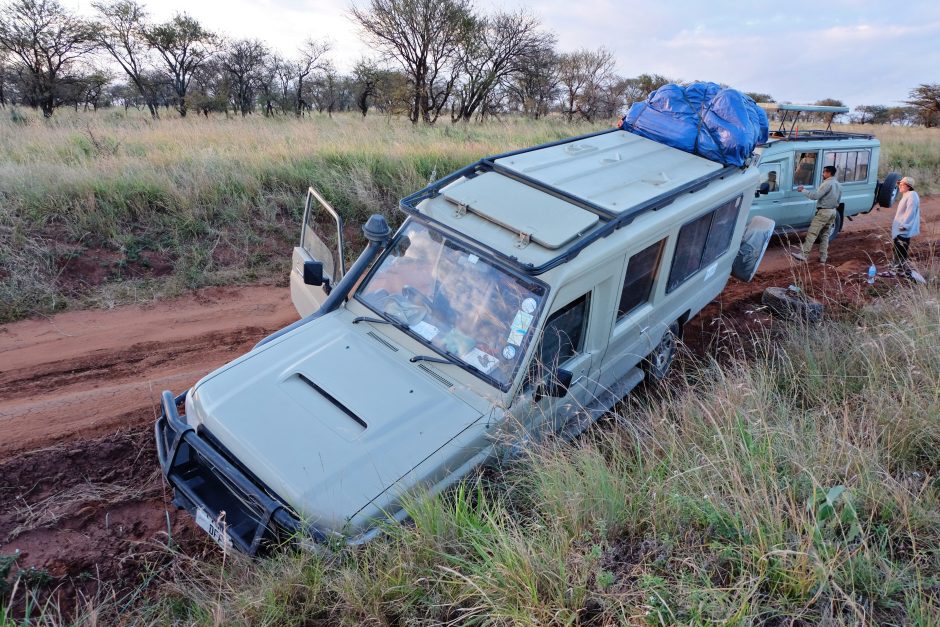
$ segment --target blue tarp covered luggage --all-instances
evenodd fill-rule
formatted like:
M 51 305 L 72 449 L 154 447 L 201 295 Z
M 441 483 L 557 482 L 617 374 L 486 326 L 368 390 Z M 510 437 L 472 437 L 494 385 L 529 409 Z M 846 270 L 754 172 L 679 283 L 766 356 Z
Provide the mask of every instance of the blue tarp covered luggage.
M 652 92 L 644 102 L 634 103 L 621 123 L 621 128 L 637 134 L 726 165 L 743 166 L 757 145 L 766 142 L 768 135 L 768 121 L 765 113 L 750 97 L 734 89 L 724 89 L 714 83 L 693 83 L 685 87 L 674 84 L 668 84 Z

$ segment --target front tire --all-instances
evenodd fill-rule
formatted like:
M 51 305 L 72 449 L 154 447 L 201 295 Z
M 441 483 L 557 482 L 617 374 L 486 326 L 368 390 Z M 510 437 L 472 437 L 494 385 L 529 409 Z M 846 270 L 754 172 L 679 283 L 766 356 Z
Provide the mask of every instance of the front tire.
M 662 382 L 666 377 L 674 360 L 677 349 L 677 342 L 679 335 L 679 323 L 676 321 L 671 324 L 663 335 L 659 343 L 647 357 L 644 363 L 644 368 L 646 372 L 648 380 L 655 382 Z

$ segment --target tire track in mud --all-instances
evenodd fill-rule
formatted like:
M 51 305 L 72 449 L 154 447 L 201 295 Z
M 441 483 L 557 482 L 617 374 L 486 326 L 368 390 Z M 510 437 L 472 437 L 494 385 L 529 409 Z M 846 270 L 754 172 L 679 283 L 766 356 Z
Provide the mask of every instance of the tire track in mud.
M 42 575 L 39 600 L 51 597 L 68 616 L 79 600 L 112 590 L 125 594 L 173 557 L 167 545 L 195 555 L 215 549 L 193 522 L 169 503 L 169 492 L 158 469 L 152 426 L 159 409 L 159 395 L 165 388 L 179 394 L 207 373 L 250 349 L 259 339 L 297 319 L 286 288 L 258 286 L 243 288 L 209 288 L 184 299 L 107 311 L 68 312 L 48 319 L 26 320 L 0 328 L 0 556 L 18 553 L 17 568 L 36 568 Z

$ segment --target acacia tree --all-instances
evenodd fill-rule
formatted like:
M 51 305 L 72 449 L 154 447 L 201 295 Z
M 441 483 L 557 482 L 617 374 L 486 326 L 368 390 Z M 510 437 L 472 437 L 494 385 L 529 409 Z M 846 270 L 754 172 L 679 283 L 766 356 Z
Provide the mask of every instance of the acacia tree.
M 153 119 L 159 118 L 157 102 L 158 86 L 152 80 L 155 75 L 152 64 L 148 63 L 149 49 L 145 33 L 149 27 L 145 8 L 133 0 L 118 0 L 112 3 L 98 2 L 91 4 L 97 11 L 99 20 L 94 26 L 94 34 L 99 46 L 110 54 L 126 74 L 145 102 Z
M 457 90 L 457 105 L 454 111 L 453 120 L 470 120 L 478 109 L 485 103 L 496 86 L 521 69 L 525 60 L 539 49 L 554 44 L 554 35 L 539 32 L 539 19 L 521 11 L 513 14 L 500 13 L 492 17 L 477 20 L 474 29 L 464 42 L 461 66 L 462 81 Z
M 470 0 L 370 0 L 368 9 L 351 8 L 351 16 L 358 23 L 369 43 L 400 65 L 411 83 L 412 99 L 409 119 L 416 125 L 420 120 L 430 124 L 435 122 L 450 96 L 458 76 L 460 51 L 474 25 Z
M 611 52 L 603 48 L 594 51 L 584 49 L 574 52 L 561 55 L 559 65 L 559 80 L 564 96 L 563 106 L 568 122 L 572 121 L 576 113 L 589 122 L 593 121 L 601 111 L 605 85 L 613 78 L 614 58 Z
M 915 108 L 922 123 L 928 128 L 940 125 L 940 84 L 922 84 L 912 90 L 909 95 L 910 99 L 905 102 Z
M 317 70 L 323 70 L 328 66 L 324 57 L 331 47 L 327 42 L 317 42 L 309 38 L 301 48 L 298 60 L 293 64 L 295 83 L 295 114 L 301 117 L 308 104 L 304 98 L 304 80 L 313 72 Z
M 507 90 L 525 114 L 537 119 L 547 114 L 551 104 L 556 98 L 558 94 L 559 68 L 559 57 L 554 48 L 554 40 L 546 42 L 532 50 L 522 59 L 519 71 L 513 75 L 507 85 Z
M 45 117 L 51 117 L 60 97 L 73 81 L 74 76 L 70 75 L 79 59 L 96 47 L 89 28 L 85 22 L 68 12 L 55 0 L 13 0 L 0 11 L 0 48 L 8 52 L 14 61 L 14 68 L 20 76 L 25 100 L 29 105 L 39 107 Z
M 264 72 L 269 54 L 263 43 L 257 40 L 249 40 L 245 39 L 229 43 L 220 59 L 221 68 L 228 75 L 232 98 L 236 108 L 243 117 L 254 110 L 255 96 L 256 91 L 262 84 L 265 78 Z
M 862 124 L 886 124 L 889 120 L 889 107 L 882 105 L 860 105 L 855 107 L 855 122 Z
M 187 96 L 194 74 L 213 56 L 216 40 L 215 35 L 203 28 L 198 21 L 184 13 L 178 14 L 166 23 L 151 27 L 145 31 L 145 37 L 149 45 L 160 55 L 170 76 L 172 87 L 176 97 L 176 107 L 182 118 L 186 116 L 188 109 Z

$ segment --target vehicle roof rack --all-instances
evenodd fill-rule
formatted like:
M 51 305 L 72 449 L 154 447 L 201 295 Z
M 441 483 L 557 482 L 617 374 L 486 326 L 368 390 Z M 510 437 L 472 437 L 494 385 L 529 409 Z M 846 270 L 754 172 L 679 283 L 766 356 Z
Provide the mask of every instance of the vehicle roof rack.
M 849 108 L 844 106 L 816 105 L 809 105 L 785 103 L 756 103 L 768 113 L 777 112 L 782 114 L 779 118 L 780 123 L 778 129 L 771 133 L 771 139 L 803 140 L 822 139 L 870 139 L 874 136 L 870 134 L 833 131 L 831 127 L 835 116 L 849 112 Z M 796 125 L 803 113 L 829 114 L 827 125 L 824 131 L 816 129 L 799 131 Z
M 630 224 L 640 215 L 666 207 L 682 195 L 703 189 L 713 181 L 744 170 L 735 166 L 723 166 L 622 211 L 618 212 L 496 162 L 513 156 L 571 143 L 619 131 L 614 128 L 487 157 L 460 169 L 432 183 L 425 188 L 402 199 L 399 204 L 401 210 L 421 222 L 432 224 L 437 228 L 454 235 L 458 239 L 467 241 L 522 273 L 532 276 L 537 276 L 573 259 L 592 243 Z M 521 261 L 518 257 L 507 254 L 456 229 L 452 226 L 422 212 L 418 207 L 421 202 L 441 195 L 442 189 L 462 178 L 471 179 L 488 172 L 494 172 L 534 189 L 563 200 L 574 206 L 595 214 L 599 219 L 593 227 L 559 249 L 559 254 L 539 265 Z

